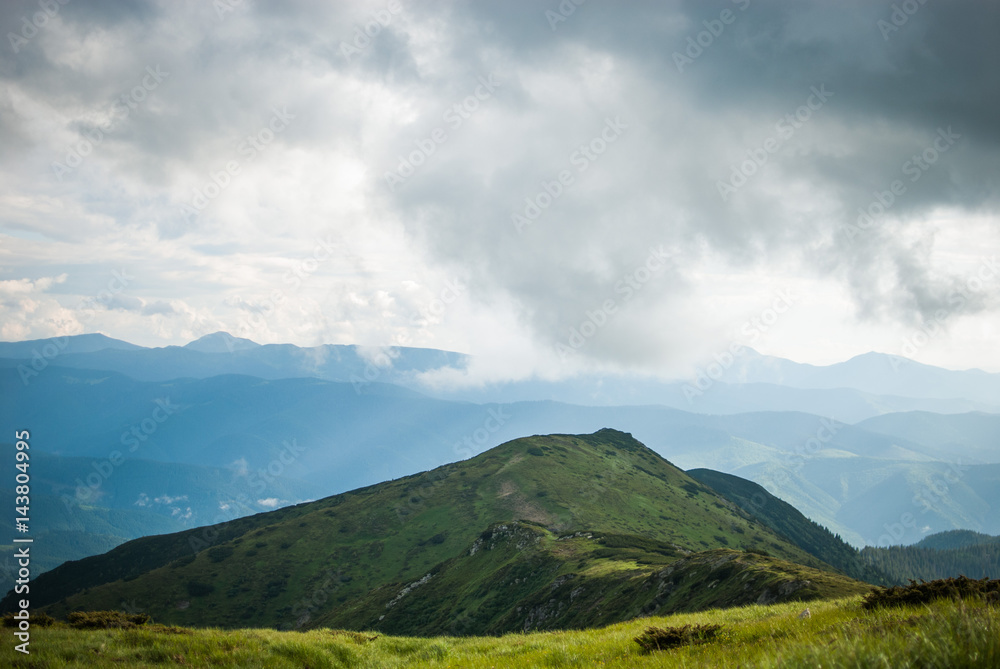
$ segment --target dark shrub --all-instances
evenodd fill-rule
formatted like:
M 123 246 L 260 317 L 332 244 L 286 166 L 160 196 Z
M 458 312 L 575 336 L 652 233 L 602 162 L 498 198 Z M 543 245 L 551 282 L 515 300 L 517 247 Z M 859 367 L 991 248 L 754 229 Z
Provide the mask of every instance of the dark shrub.
M 56 619 L 44 613 L 30 613 L 29 622 L 31 626 L 42 627 L 48 627 L 55 623 Z M 3 627 L 14 628 L 19 626 L 20 621 L 14 618 L 15 613 L 8 613 L 3 616 L 2 621 Z
M 225 545 L 221 546 L 217 546 L 212 548 L 207 551 L 207 555 L 210 561 L 214 563 L 218 563 L 230 557 L 234 552 L 234 547 Z
M 151 617 L 146 613 L 130 614 L 119 611 L 77 611 L 70 613 L 67 617 L 67 624 L 77 629 L 128 629 L 147 624 L 151 621 Z
M 710 641 L 716 637 L 722 626 L 717 624 L 701 625 L 663 628 L 655 627 L 648 627 L 644 633 L 634 639 L 646 653 L 656 650 L 663 650 L 675 647 L 703 643 Z
M 180 557 L 172 562 L 168 565 L 172 568 L 180 568 L 189 565 L 195 561 L 195 555 L 191 554 Z
M 367 644 L 374 641 L 379 638 L 379 634 L 367 634 L 354 631 L 330 629 L 326 631 L 332 636 L 349 640 L 359 645 Z
M 44 613 L 37 613 L 33 618 L 33 625 L 41 627 L 48 627 L 53 625 L 56 621 L 56 619 Z
M 928 582 L 911 580 L 908 586 L 876 587 L 863 598 L 862 607 L 868 609 L 897 606 L 923 604 L 938 599 L 962 600 L 968 598 L 982 598 L 989 602 L 1000 593 L 1000 579 L 991 580 L 987 578 L 977 580 L 959 576 L 958 578 L 940 579 Z
M 282 578 L 270 580 L 266 585 L 266 589 L 264 594 L 265 598 L 272 599 L 278 597 L 284 592 L 288 579 Z
M 213 585 L 194 581 L 189 581 L 186 585 L 187 591 L 191 597 L 195 597 L 204 596 L 212 593 L 215 589 Z

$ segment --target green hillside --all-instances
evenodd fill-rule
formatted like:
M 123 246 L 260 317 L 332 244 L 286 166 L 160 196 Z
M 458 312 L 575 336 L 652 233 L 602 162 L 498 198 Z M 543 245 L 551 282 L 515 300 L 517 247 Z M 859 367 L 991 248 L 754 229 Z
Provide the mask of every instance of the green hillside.
M 314 624 L 324 627 L 340 627 L 360 623 L 359 627 L 388 633 L 430 635 L 445 630 L 454 635 L 558 629 L 580 629 L 648 615 L 775 602 L 835 597 L 869 589 L 835 574 L 751 553 L 723 548 L 684 555 L 671 545 L 631 536 L 581 533 L 559 536 L 537 526 L 512 521 L 492 527 L 477 540 L 466 554 L 441 564 L 411 584 L 394 583 L 378 589 L 349 606 L 318 618 Z
M 208 528 L 133 541 L 103 555 L 62 566 L 40 577 L 35 585 L 57 616 L 78 608 L 117 608 L 122 601 L 133 602 L 162 621 L 181 625 L 307 627 L 321 624 L 357 629 L 387 626 L 400 633 L 447 633 L 453 620 L 468 621 L 464 633 L 583 625 L 628 618 L 643 601 L 661 612 L 745 601 L 774 601 L 856 593 L 863 587 L 780 536 L 625 433 L 603 429 L 591 435 L 538 436 L 511 441 L 466 461 L 325 499 Z M 727 568 L 708 578 L 717 567 L 690 567 L 698 575 L 685 585 L 659 574 L 703 559 Z M 476 550 L 505 524 L 524 536 L 497 552 Z M 671 597 L 671 589 L 703 584 L 719 593 Z M 554 591 L 579 578 L 553 611 L 542 610 Z M 646 579 L 658 592 L 645 600 L 632 594 Z
M 749 514 L 754 516 L 773 530 L 810 554 L 835 567 L 853 578 L 873 583 L 882 582 L 884 577 L 861 559 L 859 551 L 821 525 L 807 518 L 794 507 L 772 495 L 760 485 L 733 475 L 706 469 L 687 470 L 688 475 L 708 486 Z

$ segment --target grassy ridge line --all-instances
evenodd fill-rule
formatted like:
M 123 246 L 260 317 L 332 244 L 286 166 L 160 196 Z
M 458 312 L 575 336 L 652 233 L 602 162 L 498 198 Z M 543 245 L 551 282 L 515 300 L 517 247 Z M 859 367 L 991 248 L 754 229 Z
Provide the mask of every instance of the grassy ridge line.
M 612 667 L 755 667 L 759 668 L 934 667 L 968 668 L 1000 666 L 1000 615 L 979 603 L 941 601 L 928 605 L 867 612 L 860 609 L 860 597 L 811 603 L 811 618 L 800 619 L 801 603 L 746 607 L 636 620 L 584 631 L 511 634 L 501 637 L 391 637 L 318 630 L 303 633 L 253 629 L 234 630 L 167 628 L 160 626 L 127 630 L 76 631 L 63 627 L 33 629 L 30 658 L 19 654 L 8 643 L 0 647 L 0 665 L 15 667 L 86 668 L 168 666 L 362 668 L 431 667 L 506 668 L 591 666 Z M 633 640 L 649 626 L 672 627 L 684 625 L 722 624 L 718 639 L 706 644 L 644 654 Z
M 515 440 L 458 463 L 306 504 L 219 525 L 217 540 L 195 555 L 187 540 L 201 535 L 197 531 L 133 541 L 109 553 L 61 567 L 41 576 L 36 585 L 49 598 L 51 615 L 62 616 L 75 609 L 110 609 L 130 601 L 162 622 L 190 626 L 290 628 L 301 625 L 365 630 L 386 611 L 390 589 L 417 582 L 448 561 L 466 554 L 483 531 L 497 522 L 531 522 L 559 535 L 582 531 L 642 537 L 673 547 L 678 555 L 715 549 L 754 549 L 797 564 L 830 570 L 829 566 L 782 537 L 626 434 L 615 430 L 601 430 L 591 435 L 548 435 Z M 386 629 L 393 634 L 484 634 L 520 629 L 530 616 L 499 623 L 500 610 L 488 620 L 472 617 L 476 627 L 453 630 L 449 624 L 459 612 L 446 610 L 451 594 L 431 599 L 435 580 L 405 598 L 427 602 L 419 617 L 409 615 L 401 622 L 424 625 L 430 615 L 442 625 L 435 629 Z M 588 564 L 570 568 L 565 557 L 554 551 L 562 572 L 584 570 Z M 475 591 L 461 605 L 468 611 L 481 611 Z M 574 620 L 573 626 L 591 626 L 605 620 Z M 387 601 L 374 603 L 370 597 L 384 594 Z M 614 556 L 593 556 L 607 565 Z M 482 587 L 490 592 L 495 584 L 485 579 Z M 850 590 L 819 596 L 847 596 Z M 571 609 L 572 587 L 564 602 Z

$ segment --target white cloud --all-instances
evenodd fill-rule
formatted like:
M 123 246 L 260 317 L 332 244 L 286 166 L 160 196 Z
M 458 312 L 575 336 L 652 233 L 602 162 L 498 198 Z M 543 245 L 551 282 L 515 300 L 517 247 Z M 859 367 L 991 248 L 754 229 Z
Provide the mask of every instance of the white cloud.
M 174 497 L 167 495 L 162 495 L 153 499 L 153 501 L 159 504 L 170 505 L 188 500 L 188 495 L 183 495 Z
M 235 476 L 244 477 L 249 474 L 249 466 L 247 460 L 241 457 L 228 465 L 228 466 L 233 472 Z
M 852 3 L 851 11 L 832 13 L 820 3 L 755 3 L 681 74 L 672 57 L 711 12 L 700 3 L 583 6 L 553 32 L 537 4 L 408 6 L 350 63 L 338 48 L 379 3 L 292 4 L 279 9 L 249 2 L 220 21 L 210 6 L 137 2 L 117 15 L 95 7 L 69 7 L 20 53 L 0 52 L 0 142 L 9 149 L 0 157 L 0 337 L 18 339 L 98 331 L 146 345 L 180 344 L 218 329 L 262 342 L 359 343 L 378 351 L 401 345 L 438 347 L 480 354 L 471 371 L 474 382 L 525 375 L 558 376 L 582 367 L 671 372 L 717 346 L 781 284 L 803 287 L 803 305 L 757 344 L 767 352 L 817 362 L 896 345 L 901 332 L 932 314 L 978 250 L 1000 247 L 996 223 L 1000 102 L 981 62 L 990 62 L 994 6 L 963 2 L 925 8 L 888 41 L 874 27 L 892 3 Z M 566 364 L 554 352 L 614 291 L 656 243 L 674 249 L 671 267 L 626 304 Z M 973 305 L 920 355 L 953 366 L 988 357 L 997 306 L 986 299 Z M 962 135 L 891 206 L 884 224 L 852 238 L 843 229 L 895 179 L 906 179 L 905 162 L 931 148 L 940 127 Z M 832 93 L 725 202 L 717 187 L 823 84 Z M 83 316 L 76 306 L 106 290 L 115 270 L 136 278 Z M 519 235 L 510 219 L 543 193 L 552 199 Z M 390 191 L 383 175 L 414 155 L 422 162 L 398 189 Z M 94 130 L 117 114 L 122 96 L 134 95 L 127 115 L 98 137 Z M 60 179 L 51 166 L 74 151 L 88 155 Z M 151 66 L 169 74 L 134 99 Z M 627 126 L 613 142 L 601 137 L 610 118 Z M 441 299 L 454 280 L 466 287 L 454 300 Z M 492 74 L 500 85 L 485 96 L 480 81 Z M 196 217 L 182 214 L 199 196 L 206 200 Z M 0 15 L 16 24 L 22 10 L 4 6 Z M 563 170 L 574 180 L 551 196 Z M 453 112 L 471 99 L 474 111 Z

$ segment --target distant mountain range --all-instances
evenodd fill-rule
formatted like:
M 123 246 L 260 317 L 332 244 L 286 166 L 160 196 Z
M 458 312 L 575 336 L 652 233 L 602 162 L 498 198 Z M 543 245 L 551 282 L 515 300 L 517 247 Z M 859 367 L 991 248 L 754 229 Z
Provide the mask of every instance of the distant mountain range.
M 740 356 L 722 378 L 729 382 L 769 383 L 790 387 L 819 389 L 850 388 L 876 395 L 922 398 L 959 398 L 981 402 L 995 406 L 1000 405 L 1000 374 L 992 374 L 976 369 L 960 371 L 944 369 L 916 362 L 902 357 L 878 353 L 865 353 L 844 362 L 826 366 L 816 366 L 758 354 L 752 351 Z
M 182 347 L 144 348 L 98 334 L 0 344 L 0 366 L 15 366 L 28 384 L 49 364 L 74 368 L 115 371 L 143 381 L 167 381 L 179 378 L 204 378 L 226 374 L 241 374 L 267 379 L 310 377 L 364 386 L 372 382 L 400 385 L 436 398 L 485 403 L 551 400 L 584 405 L 622 405 L 655 404 L 700 413 L 740 413 L 752 411 L 796 411 L 834 417 L 843 422 L 855 422 L 886 413 L 916 411 L 941 413 L 1000 412 L 1000 374 L 989 374 L 979 370 L 955 371 L 932 367 L 890 355 L 869 353 L 832 366 L 820 367 L 762 355 L 748 348 L 726 368 L 714 363 L 705 366 L 698 378 L 668 382 L 636 375 L 586 375 L 559 381 L 532 379 L 504 383 L 452 388 L 428 386 L 426 375 L 444 369 L 465 370 L 472 359 L 463 354 L 441 350 L 400 347 L 373 348 L 345 345 L 331 345 L 303 348 L 288 344 L 261 345 L 220 332 L 205 336 Z
M 36 603 L 57 616 L 78 609 L 115 609 L 125 603 L 166 623 L 201 626 L 362 629 L 412 635 L 483 634 L 602 625 L 644 615 L 748 604 L 842 596 L 865 591 L 866 586 L 842 574 L 713 489 L 693 479 L 625 433 L 605 429 L 591 435 L 530 437 L 506 443 L 465 461 L 325 499 L 198 530 L 134 540 L 106 554 L 64 565 L 38 577 Z M 810 522 L 788 509 L 784 528 L 794 536 Z M 833 553 L 850 556 L 853 550 L 829 535 L 822 541 L 835 546 Z M 0 605 L 6 611 L 15 605 L 12 593 Z M 778 503 L 765 494 L 764 505 Z
M 361 386 L 374 382 L 416 385 L 420 374 L 444 367 L 462 368 L 467 358 L 461 354 L 431 349 L 407 348 L 380 349 L 343 345 L 331 345 L 303 348 L 288 344 L 276 345 L 261 345 L 223 333 L 215 333 L 196 340 L 183 347 L 144 348 L 99 335 L 92 335 L 0 344 L 0 365 L 17 369 L 19 377 L 25 385 L 32 385 L 48 366 L 118 372 L 139 381 L 159 382 L 185 378 L 202 379 L 223 375 L 247 375 L 269 380 L 306 377 L 352 383 Z
M 823 369 L 747 353 L 731 366 L 728 374 L 757 381 L 741 385 L 715 382 L 689 402 L 684 390 L 691 382 L 664 383 L 643 378 L 577 379 L 555 383 L 528 381 L 489 388 L 428 394 L 423 375 L 445 367 L 460 368 L 470 360 L 461 354 L 427 349 L 369 349 L 351 346 L 302 347 L 258 344 L 216 332 L 182 347 L 144 348 L 99 335 L 0 344 L 0 422 L 6 435 L 28 427 L 46 475 L 39 475 L 37 529 L 48 532 L 38 564 L 46 569 L 64 560 L 83 557 L 144 534 L 176 530 L 255 513 L 413 474 L 472 456 L 502 442 L 533 434 L 586 433 L 609 426 L 628 431 L 683 469 L 706 468 L 751 479 L 855 546 L 915 543 L 931 533 L 959 528 L 1000 534 L 1000 415 L 981 411 L 953 413 L 984 405 L 997 376 L 976 371 L 951 372 L 874 354 Z M 885 381 L 886 365 L 909 369 L 911 387 Z M 11 546 L 0 546 L 0 588 L 9 584 Z M 543 397 L 547 395 L 578 398 L 578 404 L 548 400 L 484 401 L 489 397 Z M 810 389 L 756 382 L 767 380 L 832 386 Z M 835 388 L 855 374 L 860 388 Z M 912 397 L 869 394 L 873 390 L 911 393 Z M 2 461 L 0 475 L 7 476 L 13 463 Z M 901 406 L 933 409 L 895 413 Z

